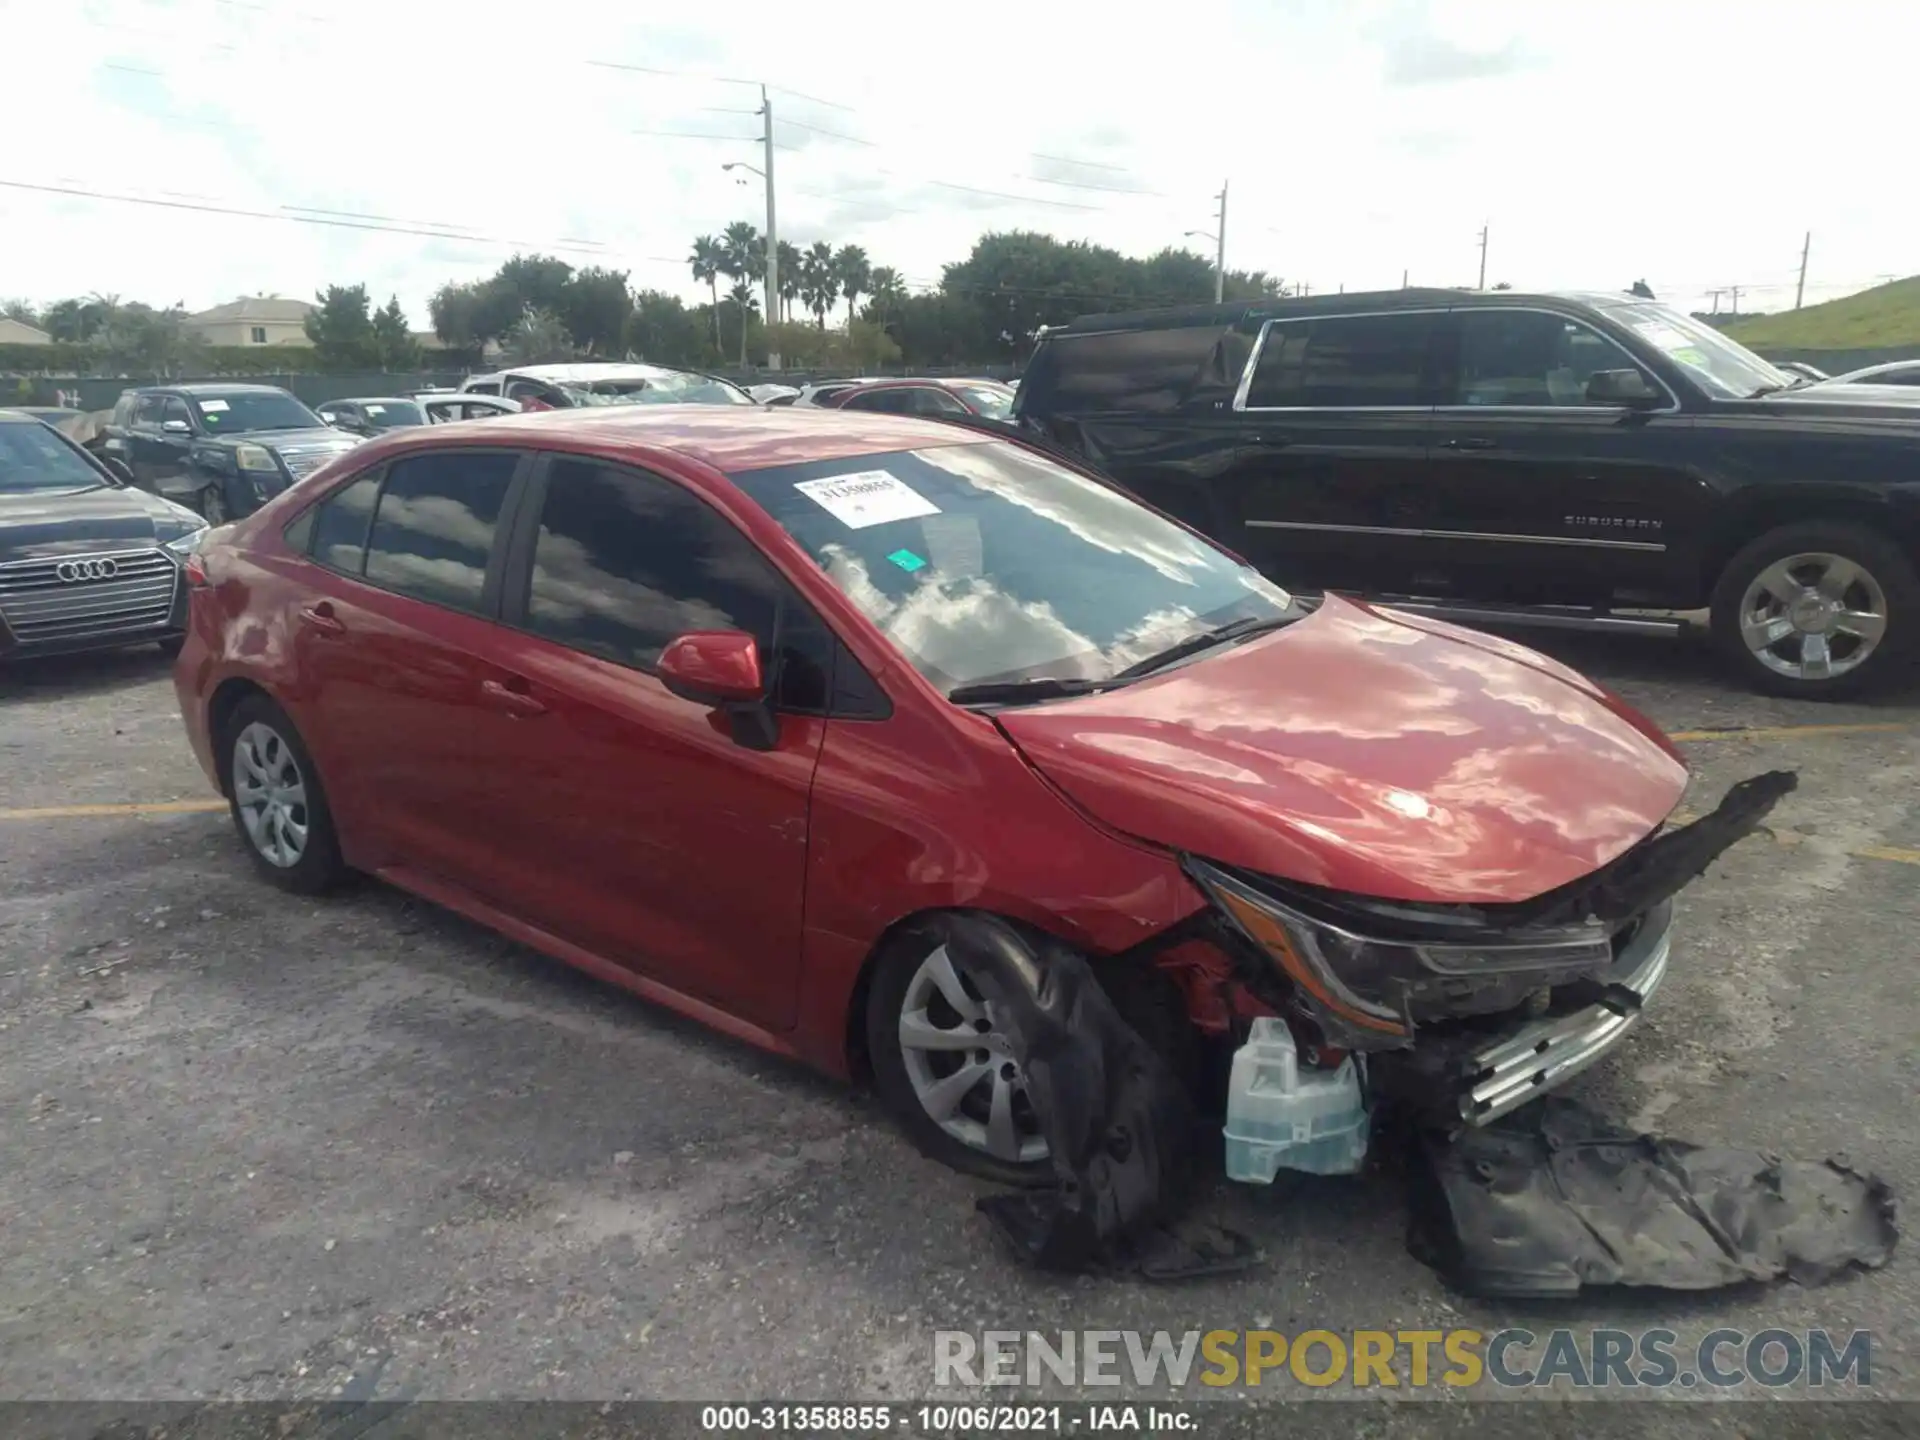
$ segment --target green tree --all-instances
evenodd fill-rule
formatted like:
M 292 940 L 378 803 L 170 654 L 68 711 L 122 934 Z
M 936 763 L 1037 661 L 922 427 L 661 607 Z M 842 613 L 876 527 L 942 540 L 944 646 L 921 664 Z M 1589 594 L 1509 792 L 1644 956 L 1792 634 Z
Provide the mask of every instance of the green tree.
M 906 298 L 907 290 L 899 272 L 890 266 L 879 266 L 872 270 L 868 283 L 870 298 L 868 313 L 881 327 L 885 329 L 893 308 Z
M 802 304 L 815 315 L 818 328 L 824 329 L 825 313 L 839 295 L 839 285 L 834 266 L 834 251 L 825 241 L 813 243 L 801 257 L 800 282 Z
M 728 294 L 740 318 L 740 340 L 739 359 L 742 367 L 746 366 L 748 331 L 752 318 L 757 312 L 759 307 L 754 288 L 745 278 L 736 281 Z
M 429 300 L 429 313 L 434 333 L 449 347 L 478 353 L 490 337 L 482 329 L 482 299 L 479 286 L 469 283 L 449 283 L 440 287 Z
M 715 351 L 720 351 L 719 308 L 717 282 L 727 255 L 722 242 L 711 235 L 696 237 L 689 259 L 689 264 L 696 282 L 708 284 L 713 318 L 713 332 Z
M 100 328 L 102 313 L 98 304 L 78 298 L 69 298 L 58 301 L 48 308 L 42 317 L 42 326 L 54 341 L 68 343 L 84 343 L 91 340 Z
M 0 303 L 0 316 L 36 328 L 42 328 L 42 316 L 32 304 L 24 299 L 11 299 Z
M 309 312 L 303 325 L 314 350 L 316 360 L 322 370 L 341 374 L 382 368 L 381 342 L 369 312 L 369 298 L 365 285 L 330 286 L 316 295 L 317 308 Z
M 792 303 L 800 297 L 800 285 L 802 262 L 801 252 L 792 243 L 783 240 L 778 243 L 778 297 L 781 303 L 781 313 L 779 317 L 782 324 L 790 320 Z
M 381 369 L 389 373 L 404 373 L 417 370 L 421 361 L 420 347 L 413 334 L 396 296 L 390 296 L 389 302 L 371 317 L 379 352 Z
M 858 296 L 868 291 L 872 276 L 872 267 L 864 249 L 856 245 L 846 245 L 833 256 L 833 272 L 840 291 L 848 304 L 848 324 L 850 328 L 854 324 Z
M 619 350 L 623 343 L 626 323 L 633 306 L 627 273 L 590 266 L 574 274 L 562 292 L 559 315 L 576 347 L 590 354 L 603 354 Z
M 519 320 L 504 337 L 503 348 L 509 363 L 519 365 L 546 363 L 571 359 L 573 355 L 564 323 L 552 312 L 530 305 L 523 311 Z
M 655 291 L 636 292 L 624 332 L 625 348 L 642 361 L 672 366 L 697 366 L 715 363 L 720 358 L 717 342 L 709 342 L 700 316 L 677 296 Z M 717 330 L 718 308 L 716 304 L 714 318 Z
M 99 297 L 104 303 L 101 323 L 90 343 L 101 363 L 111 371 L 160 379 L 180 379 L 203 361 L 207 347 L 203 339 L 187 328 L 185 308 L 177 305 L 162 311 L 140 302 L 121 303 L 117 297 Z

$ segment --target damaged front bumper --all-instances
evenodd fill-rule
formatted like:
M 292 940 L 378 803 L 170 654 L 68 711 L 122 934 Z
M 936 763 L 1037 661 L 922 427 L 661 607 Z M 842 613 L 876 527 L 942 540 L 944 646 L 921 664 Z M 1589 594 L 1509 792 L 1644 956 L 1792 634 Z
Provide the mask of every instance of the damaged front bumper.
M 1538 1019 L 1471 1052 L 1465 1063 L 1467 1077 L 1458 1101 L 1462 1120 L 1482 1126 L 1551 1090 L 1586 1069 L 1616 1046 L 1637 1025 L 1641 1007 L 1658 990 L 1667 972 L 1671 948 L 1672 905 L 1668 902 L 1649 915 L 1622 949 L 1613 970 L 1601 979 L 1602 993 L 1598 1000 L 1570 1013 Z

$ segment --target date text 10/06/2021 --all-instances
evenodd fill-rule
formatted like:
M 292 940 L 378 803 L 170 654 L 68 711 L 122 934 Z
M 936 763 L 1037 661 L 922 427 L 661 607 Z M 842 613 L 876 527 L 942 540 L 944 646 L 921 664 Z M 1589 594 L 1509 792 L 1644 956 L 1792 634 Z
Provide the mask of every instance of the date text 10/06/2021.
M 786 1404 L 705 1406 L 701 1413 L 702 1430 L 713 1432 L 779 1432 L 809 1434 L 878 1434 L 892 1432 L 915 1435 L 1038 1433 L 1043 1434 L 1085 1434 L 1192 1433 L 1200 1426 L 1191 1409 L 1161 1404 L 992 1405 L 935 1403 L 931 1404 L 863 1405 Z

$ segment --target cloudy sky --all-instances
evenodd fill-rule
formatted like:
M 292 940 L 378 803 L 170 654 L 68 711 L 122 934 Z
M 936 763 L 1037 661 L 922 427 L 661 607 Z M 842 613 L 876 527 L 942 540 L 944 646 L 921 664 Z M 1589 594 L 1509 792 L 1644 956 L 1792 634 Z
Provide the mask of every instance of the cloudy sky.
M 1920 8 L 1897 0 L 1751 6 L 1700 0 L 1518 3 L 1514 0 L 1186 0 L 1177 6 L 1028 0 L 1020 4 L 656 4 L 586 0 L 512 7 L 500 0 L 0 0 L 9 124 L 0 180 L 0 298 L 52 299 L 95 291 L 198 309 L 253 291 L 307 297 L 321 284 L 365 282 L 426 328 L 425 299 L 443 281 L 483 276 L 519 247 L 629 270 L 634 286 L 697 294 L 684 260 L 693 236 L 766 215 L 758 178 L 722 172 L 726 160 L 759 164 L 756 80 L 772 86 L 781 237 L 857 244 L 923 289 L 989 229 L 1034 228 L 1144 254 L 1212 225 L 1215 192 L 1229 179 L 1228 262 L 1327 290 L 1474 282 L 1482 223 L 1490 227 L 1487 283 L 1618 289 L 1643 276 L 1662 297 L 1706 307 L 1710 289 L 1741 286 L 1740 309 L 1790 306 L 1804 232 L 1813 230 L 1809 300 L 1920 270 L 1920 190 L 1896 177 L 1912 122 L 1911 72 Z

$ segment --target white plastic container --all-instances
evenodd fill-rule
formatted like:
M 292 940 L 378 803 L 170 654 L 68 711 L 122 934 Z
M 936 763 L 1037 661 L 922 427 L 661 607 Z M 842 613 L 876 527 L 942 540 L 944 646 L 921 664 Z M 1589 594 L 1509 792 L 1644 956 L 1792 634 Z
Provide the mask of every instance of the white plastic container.
M 1369 1117 L 1354 1056 L 1349 1055 L 1336 1070 L 1301 1069 L 1292 1035 L 1282 1019 L 1264 1017 L 1253 1020 L 1248 1041 L 1234 1053 L 1224 1133 L 1226 1173 L 1233 1180 L 1270 1185 L 1280 1168 L 1327 1175 L 1356 1173 L 1365 1159 L 1368 1143 Z

